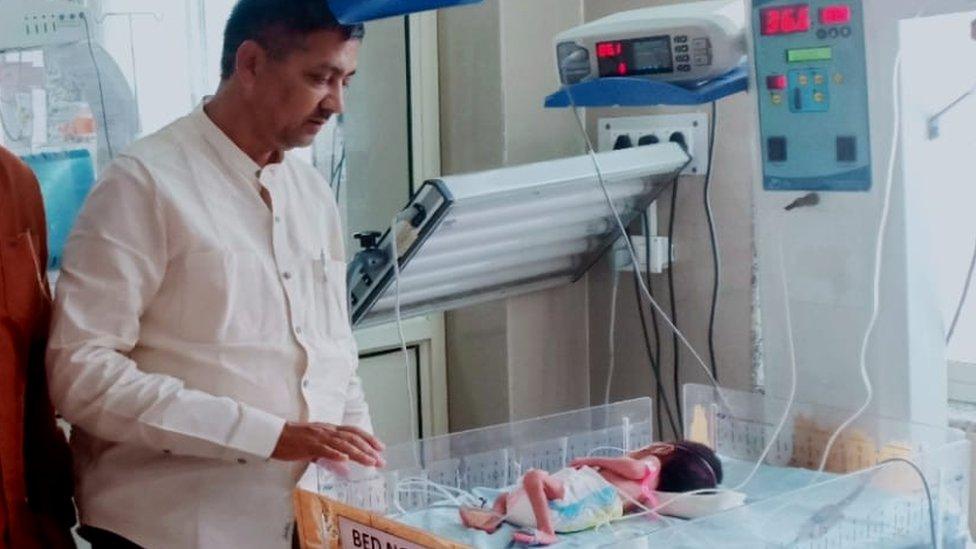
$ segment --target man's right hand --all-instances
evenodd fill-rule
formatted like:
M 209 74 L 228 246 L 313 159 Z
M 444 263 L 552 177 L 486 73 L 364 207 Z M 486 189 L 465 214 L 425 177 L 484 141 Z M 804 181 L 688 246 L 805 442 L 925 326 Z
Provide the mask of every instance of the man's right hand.
M 382 467 L 386 464 L 380 453 L 386 448 L 378 439 L 361 429 L 349 426 L 339 426 L 322 423 L 308 423 L 288 422 L 282 431 L 271 458 L 283 461 L 309 461 L 314 462 L 322 459 L 341 463 L 351 460 L 368 467 Z

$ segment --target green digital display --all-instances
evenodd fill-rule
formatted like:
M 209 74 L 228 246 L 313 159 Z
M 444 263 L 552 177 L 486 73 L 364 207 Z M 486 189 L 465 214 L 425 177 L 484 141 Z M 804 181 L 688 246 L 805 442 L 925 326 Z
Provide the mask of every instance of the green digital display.
M 828 61 L 832 59 L 832 47 L 819 47 L 817 48 L 793 49 L 787 51 L 787 58 L 789 63 L 795 63 L 821 61 Z

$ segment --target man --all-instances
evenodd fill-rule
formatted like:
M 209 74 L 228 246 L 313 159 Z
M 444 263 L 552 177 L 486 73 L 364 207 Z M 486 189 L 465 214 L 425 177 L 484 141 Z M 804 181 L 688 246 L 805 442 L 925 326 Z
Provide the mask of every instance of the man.
M 49 288 L 46 276 L 47 242 L 44 208 L 37 180 L 27 166 L 5 149 L 0 148 L 0 549 L 75 547 L 69 530 L 76 522 L 72 501 L 71 458 L 63 433 L 57 427 L 47 391 L 43 360 L 50 316 Z
M 352 460 L 368 466 L 382 465 L 381 443 L 370 435 L 370 418 L 356 370 L 357 352 L 347 314 L 343 242 L 337 208 L 327 184 L 313 168 L 284 153 L 309 144 L 331 116 L 343 112 L 343 90 L 355 72 L 362 27 L 339 25 L 323 0 L 239 0 L 226 27 L 221 84 L 215 96 L 190 115 L 134 145 L 109 166 L 89 198 L 69 241 L 57 294 L 48 365 L 54 403 L 76 430 L 73 436 L 82 534 L 98 547 L 289 547 L 293 528 L 292 488 L 311 460 Z

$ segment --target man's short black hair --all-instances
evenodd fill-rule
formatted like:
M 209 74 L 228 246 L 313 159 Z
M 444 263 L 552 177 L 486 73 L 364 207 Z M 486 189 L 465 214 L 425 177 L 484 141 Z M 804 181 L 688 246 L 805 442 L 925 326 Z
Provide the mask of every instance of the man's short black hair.
M 343 33 L 346 39 L 362 39 L 365 33 L 362 24 L 344 25 L 338 21 L 325 0 L 239 0 L 233 9 L 225 30 L 221 67 L 221 79 L 226 80 L 235 72 L 237 51 L 246 40 L 256 41 L 276 59 L 281 59 L 300 46 L 307 35 L 316 31 L 333 30 Z

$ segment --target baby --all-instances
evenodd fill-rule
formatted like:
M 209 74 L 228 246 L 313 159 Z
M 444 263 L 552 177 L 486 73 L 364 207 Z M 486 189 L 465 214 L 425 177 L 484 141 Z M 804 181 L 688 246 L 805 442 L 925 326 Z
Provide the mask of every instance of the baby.
M 538 470 L 529 471 L 519 482 L 517 488 L 498 497 L 492 510 L 461 508 L 461 517 L 465 526 L 493 533 L 505 521 L 525 529 L 514 534 L 514 542 L 527 545 L 551 545 L 558 541 L 557 534 L 583 531 L 622 517 L 628 512 L 657 506 L 656 492 L 676 493 L 715 488 L 722 482 L 722 465 L 713 451 L 704 445 L 688 441 L 672 443 L 657 443 L 619 458 L 582 458 L 574 460 L 570 467 L 552 474 Z

